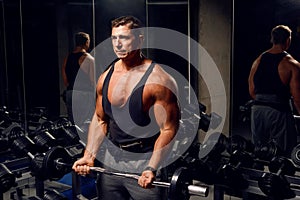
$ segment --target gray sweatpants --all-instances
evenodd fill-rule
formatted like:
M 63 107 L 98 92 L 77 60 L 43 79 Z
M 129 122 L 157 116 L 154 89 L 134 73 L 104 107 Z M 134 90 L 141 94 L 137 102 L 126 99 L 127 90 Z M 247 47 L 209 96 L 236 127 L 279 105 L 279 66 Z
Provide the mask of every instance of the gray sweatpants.
M 252 139 L 255 145 L 257 146 L 265 144 L 272 140 L 274 140 L 286 156 L 290 157 L 291 152 L 297 143 L 297 132 L 295 126 L 295 121 L 291 112 L 285 111 L 280 111 L 275 109 L 268 106 L 257 105 L 253 105 L 251 112 L 251 125 Z
M 166 189 L 161 187 L 156 187 L 149 189 L 145 189 L 139 186 L 137 180 L 135 179 L 128 178 L 110 175 L 99 173 L 98 176 L 97 181 L 98 199 L 101 200 L 163 200 L 167 199 L 166 196 Z M 131 161 L 119 161 L 121 160 L 116 161 L 112 155 L 107 150 L 105 154 L 104 163 L 108 166 L 103 166 L 107 169 L 112 170 L 119 169 L 115 170 L 123 173 L 133 173 L 134 169 L 136 174 L 140 175 L 141 172 L 148 163 L 150 161 L 147 159 L 143 160 Z M 158 170 L 156 180 L 159 181 L 166 175 L 162 170 Z

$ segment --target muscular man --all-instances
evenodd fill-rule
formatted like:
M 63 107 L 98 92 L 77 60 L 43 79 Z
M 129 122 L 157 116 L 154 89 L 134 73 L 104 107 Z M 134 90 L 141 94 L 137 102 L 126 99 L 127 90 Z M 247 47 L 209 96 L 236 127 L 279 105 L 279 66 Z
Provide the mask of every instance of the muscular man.
M 254 62 L 251 69 L 248 81 L 249 83 L 249 92 L 251 96 L 255 101 L 254 105 L 251 112 L 251 129 L 253 141 L 257 146 L 265 144 L 270 141 L 275 141 L 278 146 L 284 152 L 286 156 L 290 156 L 291 151 L 297 142 L 297 133 L 295 127 L 293 115 L 291 107 L 295 107 L 298 112 L 300 112 L 300 64 L 289 54 L 285 51 L 290 47 L 291 41 L 291 31 L 289 27 L 282 25 L 278 25 L 271 30 L 271 37 L 272 47 L 260 55 Z
M 140 21 L 134 17 L 130 16 L 123 16 L 112 21 L 112 29 L 111 36 L 113 48 L 116 55 L 119 59 L 110 66 L 100 77 L 97 84 L 96 110 L 89 129 L 88 138 L 86 149 L 83 157 L 74 163 L 73 169 L 80 174 L 84 175 L 90 172 L 90 166 L 94 166 L 94 161 L 100 146 L 107 138 L 109 142 L 105 154 L 104 165 L 111 170 L 133 173 L 136 173 L 140 175 L 139 181 L 102 174 L 100 186 L 101 199 L 107 200 L 116 199 L 120 200 L 139 199 L 148 200 L 159 199 L 163 199 L 161 192 L 159 187 L 152 187 L 151 183 L 161 175 L 160 167 L 165 155 L 168 151 L 168 146 L 174 137 L 179 127 L 180 113 L 177 96 L 177 86 L 175 80 L 157 64 L 143 55 L 140 49 L 142 44 L 143 38 Z
M 75 34 L 75 47 L 73 51 L 67 55 L 63 62 L 62 69 L 62 76 L 66 90 L 66 97 L 65 101 L 67 109 L 68 116 L 70 120 L 80 126 L 84 123 L 85 120 L 91 120 L 93 113 L 94 105 L 93 107 L 94 95 L 95 79 L 94 58 L 87 52 L 89 48 L 90 44 L 90 39 L 89 34 L 83 32 L 79 32 Z M 81 100 L 85 98 L 85 104 L 82 104 Z M 76 110 L 74 109 L 72 105 L 76 105 Z

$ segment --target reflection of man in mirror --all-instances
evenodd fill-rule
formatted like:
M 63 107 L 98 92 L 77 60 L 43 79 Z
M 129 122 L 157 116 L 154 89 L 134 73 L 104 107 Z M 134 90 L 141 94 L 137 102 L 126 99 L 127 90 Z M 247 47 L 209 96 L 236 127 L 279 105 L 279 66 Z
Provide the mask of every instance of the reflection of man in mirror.
M 90 166 L 94 166 L 94 161 L 97 155 L 100 145 L 104 145 L 104 142 L 109 141 L 105 150 L 104 163 L 106 169 L 126 173 L 133 173 L 139 175 L 138 181 L 133 179 L 113 176 L 101 173 L 99 182 L 100 192 L 103 200 L 109 200 L 113 199 L 124 200 L 134 199 L 153 200 L 159 200 L 164 199 L 164 190 L 160 187 L 152 187 L 152 182 L 156 179 L 161 181 L 162 173 L 161 167 L 168 155 L 170 145 L 178 130 L 179 126 L 180 111 L 177 96 L 177 84 L 173 78 L 156 63 L 142 54 L 141 49 L 144 37 L 141 28 L 141 22 L 137 18 L 130 16 L 123 16 L 112 21 L 112 28 L 111 37 L 113 49 L 118 58 L 100 77 L 97 84 L 96 110 L 89 129 L 88 138 L 84 156 L 73 164 L 73 169 L 80 174 L 84 175 L 90 172 Z
M 90 39 L 89 34 L 83 32 L 79 32 L 75 34 L 75 46 L 74 50 L 67 55 L 63 63 L 62 70 L 62 75 L 65 87 L 66 87 L 65 101 L 67 109 L 68 116 L 71 121 L 79 126 L 83 125 L 84 121 L 90 121 L 92 116 L 94 107 L 91 105 L 94 105 L 94 87 L 95 83 L 94 72 L 94 58 L 87 52 L 90 46 Z
M 297 142 L 297 132 L 295 126 L 295 120 L 293 116 L 292 108 L 295 107 L 297 112 L 300 113 L 300 65 L 291 55 L 286 52 L 290 46 L 291 42 L 291 31 L 289 27 L 284 25 L 278 25 L 271 30 L 271 37 L 272 47 L 261 54 L 254 62 L 251 69 L 248 81 L 249 81 L 249 91 L 251 96 L 255 101 L 251 113 L 251 130 L 254 143 L 258 146 L 266 144 L 270 141 L 274 141 L 285 154 L 286 156 L 290 156 L 291 151 Z

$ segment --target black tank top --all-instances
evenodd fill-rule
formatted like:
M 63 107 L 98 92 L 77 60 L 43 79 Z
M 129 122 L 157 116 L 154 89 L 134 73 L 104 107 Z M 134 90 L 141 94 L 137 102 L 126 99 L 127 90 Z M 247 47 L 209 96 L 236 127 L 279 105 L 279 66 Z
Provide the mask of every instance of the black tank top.
M 80 69 L 79 61 L 80 57 L 84 55 L 84 52 L 80 52 L 76 53 L 70 53 L 68 56 L 66 66 L 66 73 L 69 84 L 67 88 L 67 90 L 73 90 L 73 86 L 74 88 L 75 81 L 79 81 L 76 85 L 76 90 L 88 91 L 93 90 L 93 87 L 90 80 L 89 76 L 84 71 Z M 76 80 L 76 78 L 79 73 L 80 75 L 79 79 Z
M 289 86 L 284 85 L 281 80 L 278 71 L 278 66 L 282 59 L 288 54 L 287 52 L 283 52 L 278 54 L 273 54 L 266 52 L 262 55 L 260 63 L 254 76 L 255 94 L 260 94 L 275 95 L 280 99 L 282 103 L 286 103 L 289 99 L 290 97 Z
M 112 74 L 114 70 L 114 62 L 112 65 L 104 81 L 103 86 L 102 95 L 103 93 L 102 104 L 105 113 L 109 116 L 109 139 L 116 145 L 133 143 L 137 141 L 141 141 L 145 144 L 141 146 L 145 149 L 140 149 L 142 153 L 153 149 L 155 140 L 158 136 L 159 129 L 157 125 L 154 120 L 151 120 L 153 113 L 148 111 L 145 112 L 143 109 L 143 104 L 142 99 L 144 86 L 154 67 L 153 61 L 141 79 L 135 87 L 132 93 L 129 97 L 125 105 L 124 104 L 121 108 L 112 106 L 108 99 L 107 95 L 109 82 L 111 78 Z

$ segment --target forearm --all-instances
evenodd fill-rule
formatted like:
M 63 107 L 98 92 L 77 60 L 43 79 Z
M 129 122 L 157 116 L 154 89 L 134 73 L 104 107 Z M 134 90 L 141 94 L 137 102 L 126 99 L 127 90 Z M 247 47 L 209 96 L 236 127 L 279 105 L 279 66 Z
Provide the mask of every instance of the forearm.
M 300 100 L 294 100 L 294 106 L 297 112 L 297 114 L 300 114 Z
M 102 121 L 99 122 L 96 115 L 94 113 L 91 123 L 89 127 L 88 135 L 86 147 L 86 152 L 84 153 L 88 154 L 86 156 L 96 157 L 98 151 L 101 144 L 102 144 L 103 140 L 106 135 L 106 124 Z
M 152 155 L 148 164 L 148 166 L 150 166 L 156 169 L 160 166 L 161 162 L 168 156 L 171 148 L 170 148 L 172 140 L 175 134 L 172 132 L 162 132 L 156 141 Z

